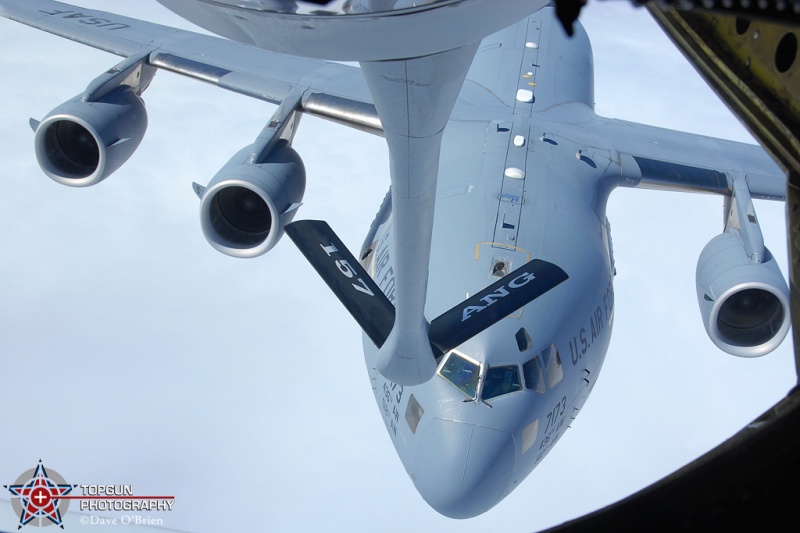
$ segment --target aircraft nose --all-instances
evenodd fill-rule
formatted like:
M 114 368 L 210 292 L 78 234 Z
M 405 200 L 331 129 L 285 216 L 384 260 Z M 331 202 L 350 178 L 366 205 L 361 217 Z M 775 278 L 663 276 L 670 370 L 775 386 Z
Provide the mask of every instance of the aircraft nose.
M 434 419 L 420 439 L 417 455 L 419 459 L 414 476 L 416 487 L 428 504 L 442 514 L 452 518 L 469 518 L 479 515 L 492 507 L 506 495 L 512 476 L 515 459 L 515 449 L 512 435 L 506 432 L 465 423 Z

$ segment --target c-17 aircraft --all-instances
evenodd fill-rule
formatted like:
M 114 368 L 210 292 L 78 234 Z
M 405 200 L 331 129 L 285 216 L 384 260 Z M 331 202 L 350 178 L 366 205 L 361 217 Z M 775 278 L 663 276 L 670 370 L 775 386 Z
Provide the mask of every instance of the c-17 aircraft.
M 378 401 L 398 453 L 421 494 L 434 508 L 450 516 L 471 516 L 492 506 L 522 480 L 561 435 L 593 386 L 608 344 L 613 314 L 613 258 L 604 210 L 606 196 L 617 185 L 696 190 L 734 195 L 725 240 L 744 234 L 742 247 L 757 245 L 751 256 L 770 257 L 758 247 L 759 235 L 755 221 L 747 196 L 780 199 L 784 183 L 779 172 L 760 151 L 738 145 L 594 117 L 586 37 L 568 41 L 546 7 L 525 21 L 482 41 L 445 131 L 438 179 L 425 316 L 436 317 L 430 324 L 431 343 L 443 343 L 437 331 L 461 334 L 464 328 L 546 274 L 516 269 L 542 261 L 557 267 L 562 279 L 519 310 L 503 311 L 498 323 L 439 354 L 433 374 L 417 385 L 401 376 L 389 381 L 378 368 L 373 339 L 365 340 L 365 353 Z M 390 289 L 402 266 L 395 248 L 394 196 L 386 199 L 358 257 L 389 300 L 402 294 Z M 333 91 L 305 93 L 298 102 L 304 112 L 318 114 L 370 130 L 375 123 L 369 110 L 343 117 L 337 105 L 370 103 L 369 95 L 348 99 Z M 359 272 L 356 260 L 341 256 L 344 245 L 325 239 L 317 251 L 340 262 L 321 268 L 329 276 L 343 276 L 358 294 L 380 295 Z M 776 346 L 788 328 L 786 305 L 780 320 L 751 347 L 728 336 L 721 336 L 711 325 L 710 334 L 727 349 L 747 356 Z M 44 8 L 54 25 L 106 26 L 104 32 L 132 30 L 138 26 L 101 14 L 87 19 L 82 12 Z M 200 65 L 159 46 L 160 60 L 150 51 L 147 62 L 188 74 Z M 782 304 L 786 295 L 775 275 L 759 283 Z M 446 311 L 466 299 L 468 303 L 457 308 L 460 328 L 448 328 Z M 199 191 L 207 214 L 215 208 L 206 197 L 217 183 Z M 749 261 L 736 267 L 775 273 L 773 268 Z M 231 71 L 215 82 L 221 85 L 241 81 Z M 117 149 L 132 141 L 123 136 L 107 146 Z M 544 82 L 566 78 L 563 91 Z M 213 243 L 224 248 L 206 215 Z M 203 69 L 206 81 L 224 70 Z M 340 69 L 325 65 L 334 83 Z M 285 122 L 291 122 L 299 108 L 291 108 Z M 368 317 L 381 318 L 382 303 Z M 37 125 L 40 129 L 58 119 L 51 117 Z M 547 49 L 560 51 L 548 62 Z M 231 255 L 251 253 L 244 246 Z M 26 10 L 34 10 L 36 3 L 25 2 Z M 165 67 L 158 61 L 178 61 Z M 145 63 L 132 66 L 146 72 Z M 298 224 L 298 233 L 311 233 Z M 366 320 L 367 330 L 376 320 Z

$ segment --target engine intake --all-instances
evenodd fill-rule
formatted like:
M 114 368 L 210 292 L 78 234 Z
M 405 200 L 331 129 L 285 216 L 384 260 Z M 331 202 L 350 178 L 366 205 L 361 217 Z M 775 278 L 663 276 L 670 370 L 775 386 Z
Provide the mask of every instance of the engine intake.
M 790 327 L 789 292 L 786 282 L 772 254 L 765 248 L 764 259 L 761 263 L 748 258 L 739 230 L 729 229 L 711 240 L 701 253 L 698 263 L 696 276 L 698 301 L 705 328 L 712 341 L 721 349 L 730 354 L 743 357 L 753 357 L 762 356 L 777 348 L 786 336 Z
M 249 258 L 261 255 L 270 250 L 283 235 L 283 227 L 292 220 L 303 197 L 306 182 L 304 166 L 300 157 L 291 147 L 287 141 L 281 140 L 262 163 L 256 164 L 249 162 L 253 146 L 247 147 L 236 154 L 220 171 L 209 184 L 202 196 L 200 209 L 202 230 L 209 243 L 220 252 L 237 258 Z
M 97 101 L 87 102 L 79 96 L 54 109 L 37 127 L 35 137 L 35 149 L 38 162 L 43 171 L 52 179 L 61 184 L 76 187 L 92 186 L 110 175 L 129 159 L 143 139 L 147 126 L 147 115 L 143 102 L 130 87 L 120 87 Z

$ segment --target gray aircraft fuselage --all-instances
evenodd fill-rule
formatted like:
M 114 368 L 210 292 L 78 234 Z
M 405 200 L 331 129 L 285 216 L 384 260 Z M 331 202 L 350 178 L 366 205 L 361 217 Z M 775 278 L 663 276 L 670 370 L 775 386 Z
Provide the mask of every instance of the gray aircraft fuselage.
M 576 155 L 580 149 L 561 128 L 551 125 L 549 116 L 555 113 L 592 113 L 591 49 L 584 33 L 568 40 L 548 8 L 483 42 L 444 135 L 437 189 L 426 315 L 433 318 L 535 257 L 561 266 L 570 279 L 441 358 L 435 377 L 422 385 L 402 387 L 385 379 L 375 368 L 376 347 L 366 336 L 364 342 L 365 358 L 376 400 L 393 443 L 407 471 L 424 499 L 440 513 L 460 519 L 477 515 L 496 505 L 534 469 L 570 425 L 593 387 L 608 348 L 613 320 L 613 263 L 605 205 L 608 192 L 602 179 L 610 163 L 596 154 Z M 391 301 L 394 285 L 391 204 L 385 202 L 361 253 L 362 263 Z M 574 76 L 558 82 L 572 88 L 561 107 L 554 100 L 538 117 L 534 102 L 523 101 L 527 93 L 518 94 L 518 80 L 532 80 L 540 49 L 549 46 L 560 49 L 559 65 L 541 65 L 535 78 L 546 84 L 546 76 Z M 464 391 L 442 374 L 453 376 L 447 358 L 461 356 L 480 367 L 479 397 L 475 400 L 471 385 Z M 518 69 L 493 62 L 494 41 L 515 41 L 520 51 Z M 528 377 L 539 364 L 545 379 Z M 489 379 L 486 374 L 491 367 L 499 367 Z

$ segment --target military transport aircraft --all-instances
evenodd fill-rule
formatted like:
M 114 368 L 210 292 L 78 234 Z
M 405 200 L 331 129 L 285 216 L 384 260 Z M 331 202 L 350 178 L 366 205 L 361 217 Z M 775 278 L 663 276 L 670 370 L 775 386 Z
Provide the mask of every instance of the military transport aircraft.
M 763 240 L 751 198 L 782 200 L 786 182 L 778 167 L 757 147 L 602 118 L 593 113 L 592 60 L 588 40 L 581 27 L 568 39 L 545 2 L 513 2 L 499 15 L 485 2 L 346 2 L 340 14 L 300 2 L 163 0 L 163 4 L 196 23 L 242 44 L 53 2 L 1 0 L 1 15 L 125 57 L 122 63 L 92 81 L 84 92 L 33 123 L 38 164 L 56 182 L 81 188 L 101 182 L 124 163 L 142 140 L 147 121 L 141 97 L 159 67 L 280 105 L 255 142 L 241 151 L 206 185 L 195 184 L 204 235 L 217 250 L 235 257 L 254 257 L 269 251 L 286 231 L 363 328 L 366 363 L 379 409 L 401 460 L 423 498 L 442 515 L 464 518 L 485 512 L 509 494 L 552 449 L 591 392 L 606 354 L 613 322 L 613 248 L 605 208 L 609 194 L 618 186 L 713 193 L 726 198 L 724 231 L 702 251 L 698 271 L 698 301 L 710 339 L 725 352 L 747 357 L 763 355 L 777 346 L 788 332 L 788 288 Z M 315 115 L 386 138 L 390 149 L 392 186 L 355 257 L 323 222 L 296 220 L 305 183 L 302 161 L 291 145 L 302 114 Z M 425 24 L 440 28 L 443 20 L 465 31 L 431 32 Z M 359 60 L 361 69 L 323 60 Z M 267 48 L 311 57 L 307 60 L 268 52 Z

